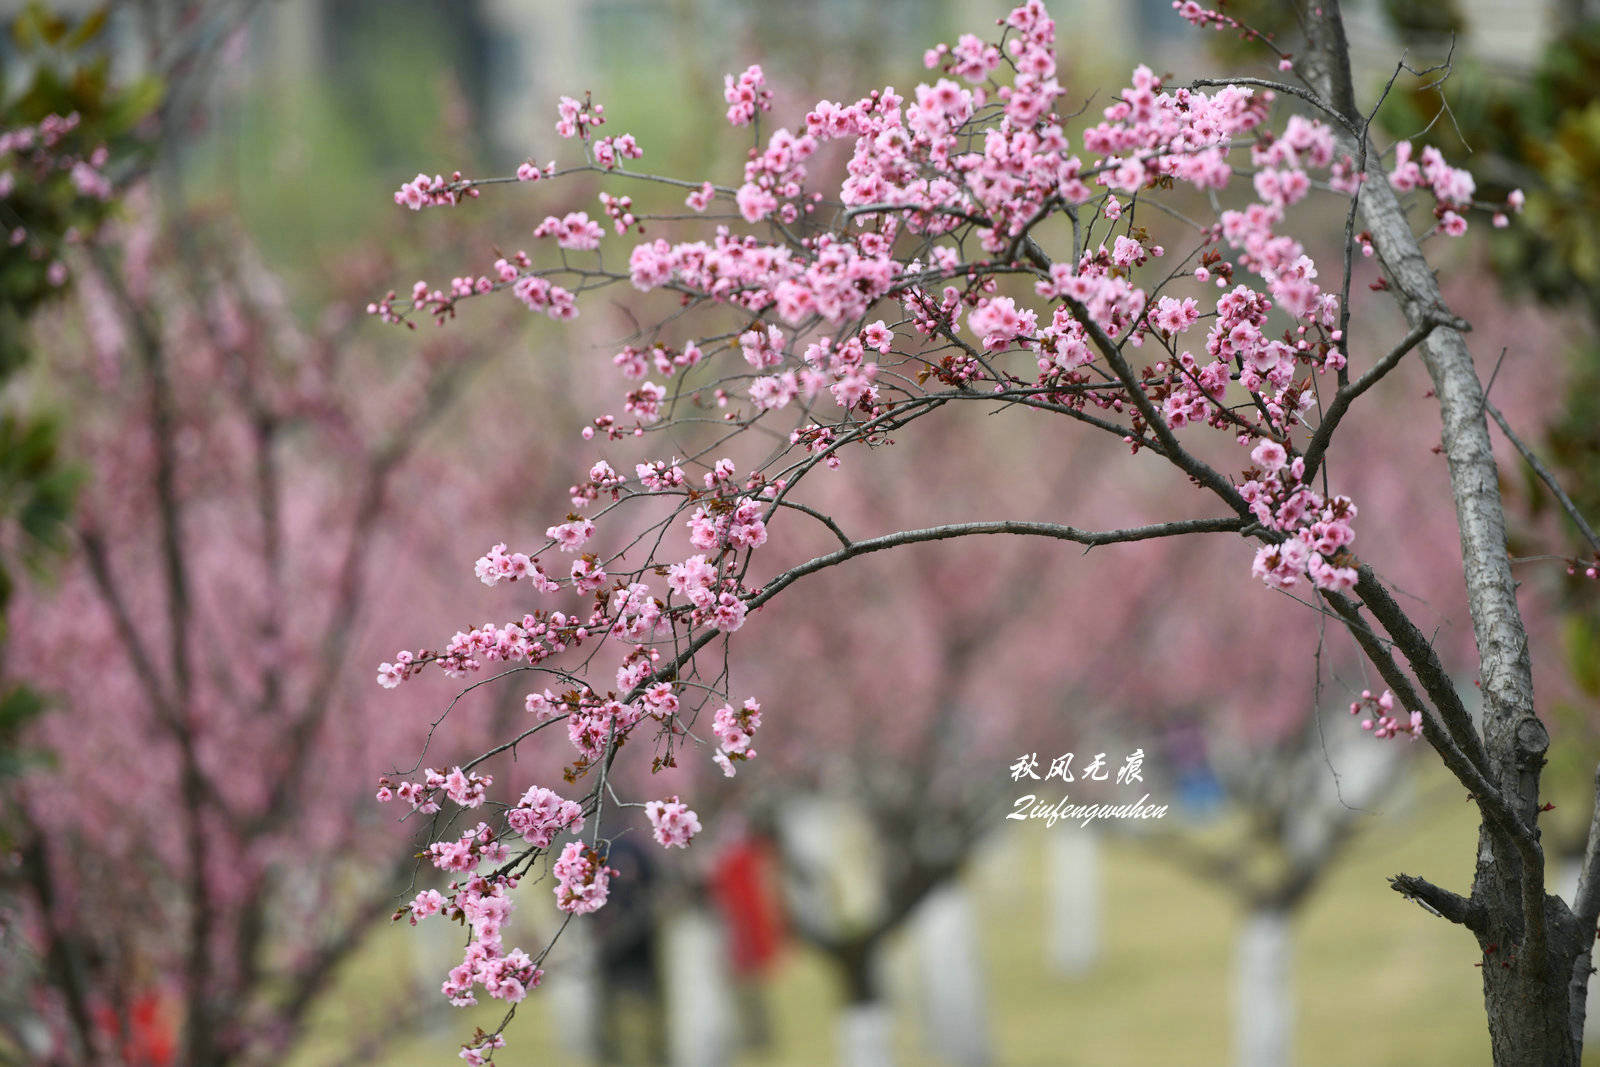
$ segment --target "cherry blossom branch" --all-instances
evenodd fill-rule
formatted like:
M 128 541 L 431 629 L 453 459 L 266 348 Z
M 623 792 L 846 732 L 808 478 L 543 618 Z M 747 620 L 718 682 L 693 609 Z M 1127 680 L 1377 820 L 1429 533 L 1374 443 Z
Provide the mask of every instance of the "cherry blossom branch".
M 1410 680 L 1370 626 L 1361 618 L 1356 603 L 1339 594 L 1323 590 L 1323 597 L 1346 624 L 1351 635 L 1405 708 L 1421 714 L 1423 735 L 1438 753 L 1447 767 L 1468 790 L 1484 811 L 1485 817 L 1499 824 L 1503 823 L 1514 834 L 1518 828 L 1515 818 L 1505 818 L 1504 799 L 1491 781 L 1456 744 L 1450 732 L 1441 722 L 1436 711 L 1427 704 L 1416 691 Z M 1490 812 L 1497 800 L 1501 806 Z
M 787 499 L 780 499 L 775 502 L 778 506 L 801 512 L 816 520 L 823 525 L 846 547 L 851 546 L 852 541 L 842 530 L 838 525 L 835 519 L 807 505 Z
M 1218 496 L 1242 515 L 1250 513 L 1248 505 L 1230 483 L 1208 465 L 1183 449 L 1170 428 L 1145 393 L 1117 344 L 1094 318 L 1082 302 L 1063 293 L 1060 298 L 1068 307 L 1121 382 L 1129 398 L 1161 444 L 1164 456 Z M 1035 265 L 1047 272 L 1053 264 L 1036 243 L 1029 242 L 1024 250 Z
M 1431 642 L 1394 600 L 1368 565 L 1362 564 L 1358 569 L 1356 591 L 1400 649 L 1433 702 L 1451 737 L 1482 774 L 1490 773 L 1491 762 L 1467 710 Z
M 1174 521 L 1105 531 L 1088 531 L 1054 523 L 1013 520 L 958 523 L 904 531 L 856 541 L 832 553 L 816 557 L 777 576 L 749 601 L 749 607 L 757 608 L 799 578 L 858 556 L 910 544 L 984 535 L 1009 535 L 1036 536 L 1074 542 L 1090 548 L 1108 544 L 1123 543 L 1200 533 L 1237 533 L 1244 527 L 1244 520 L 1237 518 L 1212 518 Z
M 1191 89 L 1233 86 L 1243 86 L 1266 89 L 1301 99 L 1332 119 L 1353 136 L 1359 136 L 1362 131 L 1352 120 L 1311 90 L 1291 84 L 1257 77 L 1208 78 L 1196 79 L 1189 84 Z

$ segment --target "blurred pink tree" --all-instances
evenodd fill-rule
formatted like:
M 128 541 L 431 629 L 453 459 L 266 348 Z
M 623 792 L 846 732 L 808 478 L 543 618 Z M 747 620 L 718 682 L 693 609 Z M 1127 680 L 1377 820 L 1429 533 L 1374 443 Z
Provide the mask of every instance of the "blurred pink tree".
M 78 549 L 58 584 L 20 596 L 10 662 L 57 702 L 30 739 L 54 760 L 7 786 L 6 807 L 18 825 L 18 865 L 4 876 L 20 912 L 19 966 L 32 959 L 32 1019 L 6 1019 L 20 1054 L 54 1063 L 278 1063 L 299 1040 L 336 974 L 415 876 L 414 842 L 372 807 L 370 780 L 392 760 L 418 753 L 439 695 L 410 700 L 400 717 L 363 697 L 374 630 L 412 612 L 435 616 L 457 610 L 432 561 L 461 550 L 455 539 L 507 505 L 506 484 L 471 472 L 480 460 L 471 447 L 438 448 L 454 399 L 488 349 L 465 335 L 440 335 L 399 361 L 359 338 L 359 303 L 331 307 L 310 330 L 299 324 L 283 288 L 226 218 L 164 213 L 146 194 L 119 238 L 97 242 L 81 268 L 77 317 L 62 314 L 40 326 L 52 339 L 51 387 L 72 411 L 71 452 L 92 474 L 77 521 Z M 385 270 L 383 257 L 357 248 L 338 273 L 355 290 Z M 512 423 L 497 440 L 536 465 L 540 436 Z M 547 479 L 518 477 L 519 504 L 560 501 Z M 365 1058 L 394 1034 L 393 1018 L 349 1039 Z M 450 742 L 491 736 L 477 711 Z

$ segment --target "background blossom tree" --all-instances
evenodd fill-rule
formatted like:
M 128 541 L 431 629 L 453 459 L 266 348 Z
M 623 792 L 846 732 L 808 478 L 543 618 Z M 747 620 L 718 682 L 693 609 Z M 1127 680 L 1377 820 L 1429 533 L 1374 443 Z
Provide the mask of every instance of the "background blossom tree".
M 73 415 L 71 455 L 93 473 L 75 527 L 77 549 L 56 586 L 20 597 L 12 652 L 59 705 L 29 736 L 54 758 L 5 789 L 21 864 L 4 877 L 36 985 L 29 1013 L 51 1032 L 14 1034 L 21 1049 L 61 1063 L 276 1063 L 295 1047 L 337 971 L 392 914 L 394 898 L 416 879 L 415 845 L 376 817 L 367 780 L 377 769 L 379 738 L 401 739 L 393 755 L 419 752 L 434 699 L 413 700 L 400 723 L 366 699 L 349 666 L 371 655 L 374 623 L 408 611 L 454 611 L 450 591 L 425 576 L 506 486 L 443 461 L 427 444 L 440 438 L 455 396 L 485 352 L 464 334 L 432 337 L 413 362 L 388 359 L 354 336 L 360 304 L 307 330 L 288 309 L 284 289 L 225 218 L 168 214 L 140 195 L 143 218 L 96 242 L 80 262 L 77 315 L 58 314 L 42 327 L 84 340 L 75 361 L 59 350 L 51 371 Z M 383 260 L 359 249 L 345 265 L 346 284 L 361 287 Z M 560 501 L 554 482 L 516 479 L 525 501 Z M 539 437 L 518 427 L 502 437 L 536 460 Z M 348 1042 L 371 1053 L 395 1032 L 349 1034 Z M 453 743 L 488 735 L 485 708 Z M 417 518 L 407 502 L 427 497 L 432 514 Z M 455 457 L 467 468 L 479 460 L 464 448 Z

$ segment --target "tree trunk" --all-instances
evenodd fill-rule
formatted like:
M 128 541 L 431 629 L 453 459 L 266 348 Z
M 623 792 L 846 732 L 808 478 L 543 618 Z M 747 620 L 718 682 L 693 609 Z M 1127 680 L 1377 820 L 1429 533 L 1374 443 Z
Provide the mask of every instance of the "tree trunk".
M 567 926 L 545 966 L 548 970 L 561 975 L 562 981 L 549 983 L 548 989 L 552 1008 L 563 1024 L 556 1029 L 562 1049 L 572 1058 L 587 1061 L 598 1059 L 601 1018 L 601 978 L 598 965 L 598 949 L 589 924 L 575 921 Z
M 970 892 L 957 881 L 930 892 L 919 907 L 914 923 L 923 987 L 925 1046 L 929 1054 L 954 1067 L 984 1067 L 992 1061 L 982 967 Z
M 893 1067 L 893 1009 L 883 997 L 879 972 L 879 955 L 874 944 L 864 939 L 842 945 L 833 955 L 846 991 L 846 1002 L 842 1010 L 839 1025 L 839 1061 L 842 1067 Z
M 1047 882 L 1047 923 L 1046 948 L 1052 970 L 1059 975 L 1081 977 L 1093 967 L 1100 955 L 1100 845 L 1098 833 L 1090 829 L 1062 824 L 1048 833 L 1046 841 Z
M 1249 910 L 1237 938 L 1233 994 L 1235 1063 L 1240 1067 L 1288 1067 L 1292 1060 L 1294 1024 L 1292 977 L 1292 935 L 1290 911 L 1263 905 Z
M 1495 1067 L 1580 1067 L 1590 952 L 1594 939 L 1593 930 L 1581 938 L 1571 912 L 1559 898 L 1546 896 L 1547 951 L 1543 967 L 1533 967 L 1518 957 L 1524 940 L 1519 887 L 1512 871 L 1498 869 L 1498 858 L 1487 851 L 1488 831 L 1484 831 L 1472 899 L 1488 901 L 1485 928 L 1477 935 L 1482 950 L 1483 988 Z
M 688 908 L 672 913 L 663 923 L 662 948 L 663 983 L 666 997 L 669 1061 L 673 1067 L 717 1067 L 733 1061 L 735 1022 L 732 1012 L 736 1001 L 727 971 L 727 949 L 718 923 L 704 909 Z

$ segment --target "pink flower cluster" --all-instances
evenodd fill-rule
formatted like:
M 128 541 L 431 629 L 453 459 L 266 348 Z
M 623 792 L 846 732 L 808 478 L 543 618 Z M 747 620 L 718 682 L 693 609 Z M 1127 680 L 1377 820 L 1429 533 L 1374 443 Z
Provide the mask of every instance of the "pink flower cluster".
M 570 914 L 586 914 L 598 910 L 606 901 L 609 891 L 609 878 L 616 871 L 605 866 L 599 854 L 579 841 L 567 843 L 552 869 L 557 879 L 554 891 L 559 909 Z
M 1029 338 L 1037 328 L 1037 314 L 1030 309 L 1019 310 L 1011 297 L 983 298 L 968 316 L 968 328 L 980 338 L 986 350 L 999 351 L 1010 347 L 1020 339 Z
M 605 192 L 600 192 L 599 197 L 606 215 L 612 219 L 617 234 L 623 234 L 638 223 L 636 217 L 632 212 L 633 204 L 632 198 L 627 196 L 615 197 Z
M 578 316 L 575 294 L 537 274 L 526 274 L 517 278 L 511 287 L 514 295 L 532 311 L 542 312 L 552 319 L 559 321 L 570 321 Z
M 570 212 L 560 219 L 548 215 L 533 231 L 535 238 L 554 237 L 559 247 L 570 250 L 589 251 L 597 249 L 605 231 L 601 226 L 589 218 L 587 212 Z
M 431 176 L 420 173 L 412 180 L 403 184 L 394 194 L 394 202 L 415 211 L 425 206 L 454 206 L 464 197 L 474 198 L 480 195 L 480 190 L 457 170 L 448 180 L 439 175 Z
M 644 709 L 636 703 L 624 703 L 615 699 L 599 699 L 587 690 L 569 711 L 567 722 L 569 740 L 584 760 L 592 763 L 603 756 L 609 743 L 621 743 L 644 716 Z
M 1281 542 L 1262 546 L 1256 553 L 1251 573 L 1273 588 L 1293 588 L 1302 577 L 1309 576 L 1315 587 L 1340 592 L 1353 589 L 1359 576 L 1347 549 L 1355 537 L 1351 523 L 1358 511 L 1348 497 L 1336 496 L 1328 500 L 1304 483 L 1304 460 L 1299 457 L 1287 463 L 1287 451 L 1276 441 L 1263 440 L 1251 454 L 1263 471 L 1239 487 L 1239 492 L 1250 505 L 1253 514 L 1263 527 L 1291 535 Z
M 525 553 L 507 553 L 505 543 L 498 543 L 476 561 L 474 570 L 478 579 L 491 588 L 503 580 L 513 582 L 527 578 L 540 592 L 555 592 L 560 587 L 546 575 L 536 560 L 532 559 Z
M 566 139 L 577 137 L 583 140 L 588 140 L 590 129 L 605 122 L 603 105 L 596 104 L 586 95 L 582 102 L 570 97 L 562 96 L 558 102 L 558 119 L 555 128 L 557 135 Z
M 526 182 L 532 182 L 553 176 L 555 171 L 555 161 L 549 161 L 543 170 L 530 160 L 519 165 L 516 171 L 516 176 L 519 181 Z
M 766 86 L 763 70 L 759 65 L 751 65 L 736 78 L 731 74 L 725 75 L 724 97 L 729 106 L 726 115 L 727 121 L 734 126 L 746 125 L 753 121 L 757 110 L 771 111 L 773 94 Z
M 563 832 L 577 833 L 583 828 L 584 820 L 580 806 L 574 801 L 563 798 L 548 788 L 534 786 L 527 791 L 516 806 L 507 812 L 507 824 L 512 831 L 537 848 L 547 848 L 556 834 Z
M 708 181 L 703 183 L 699 188 L 691 191 L 685 198 L 685 204 L 694 211 L 703 213 L 709 206 L 715 195 L 716 190 L 712 183 Z
M 818 140 L 809 134 L 797 136 L 786 129 L 779 129 L 771 135 L 767 149 L 758 155 L 754 153 L 745 167 L 744 182 L 735 194 L 735 202 L 746 222 L 757 222 L 777 212 L 784 223 L 793 223 L 798 216 L 798 209 L 792 204 L 783 204 L 781 210 L 779 202 L 799 196 L 807 174 L 804 162 L 816 151 Z
M 509 857 L 509 850 L 503 843 L 499 842 L 487 824 L 480 822 L 475 828 L 464 833 L 456 840 L 435 842 L 427 850 L 433 865 L 440 870 L 463 872 L 475 870 L 480 863 L 498 864 L 503 862 Z
M 1372 733 L 1375 738 L 1383 739 L 1406 736 L 1414 741 L 1423 736 L 1423 717 L 1421 711 L 1412 711 L 1407 717 L 1403 710 L 1398 718 L 1394 713 L 1395 696 L 1388 689 L 1375 698 L 1369 690 L 1363 690 L 1359 699 L 1350 705 L 1350 714 L 1355 715 L 1367 710 L 1373 717 L 1362 719 L 1361 728 Z
M 961 35 L 954 49 L 942 43 L 924 53 L 924 65 L 931 70 L 937 67 L 962 78 L 971 84 L 983 83 L 1000 66 L 1002 59 L 999 48 L 970 33 Z
M 761 705 L 752 698 L 746 700 L 741 708 L 736 709 L 730 704 L 725 704 L 714 713 L 713 731 L 718 740 L 718 749 L 713 758 L 728 778 L 735 775 L 734 761 L 753 759 L 758 753 L 751 747 L 754 732 L 761 724 Z
M 746 495 L 737 499 L 731 507 L 714 505 L 699 507 L 687 521 L 690 532 L 690 541 L 695 547 L 708 550 L 721 548 L 742 549 L 757 549 L 766 543 L 767 533 L 760 502 Z
M 623 134 L 613 137 L 604 137 L 595 142 L 592 149 L 595 161 L 605 170 L 614 170 L 622 160 L 642 158 L 643 152 L 632 134 Z
M 492 776 L 466 772 L 458 766 L 447 773 L 440 773 L 430 768 L 424 769 L 422 782 L 396 781 L 388 776 L 380 777 L 377 801 L 386 803 L 398 797 L 422 814 L 431 814 L 440 810 L 439 796 L 441 792 L 462 807 L 475 808 L 484 804 L 487 789 L 493 782 Z
M 474 1041 L 461 1047 L 459 1057 L 471 1067 L 478 1067 L 490 1063 L 494 1050 L 506 1047 L 505 1038 L 500 1033 L 484 1034 L 481 1029 Z M 538 971 L 537 975 L 542 976 L 543 971 Z M 537 977 L 532 984 L 537 985 Z
M 654 839 L 664 847 L 686 848 L 689 842 L 702 828 L 697 814 L 680 801 L 676 795 L 667 801 L 650 801 L 645 807 L 647 817 L 652 826 Z
M 1390 184 L 1397 190 L 1404 192 L 1419 188 L 1429 188 L 1436 201 L 1435 214 L 1438 219 L 1438 230 L 1450 236 L 1461 236 L 1467 231 L 1467 222 L 1460 212 L 1472 207 L 1476 183 L 1468 171 L 1450 166 L 1436 147 L 1430 146 L 1423 147 L 1420 162 L 1413 158 L 1413 146 L 1408 140 L 1395 144 L 1395 164 L 1389 175 Z M 1495 226 L 1503 225 L 1504 213 L 1496 216 Z M 1513 191 L 1519 202 L 1521 191 Z

